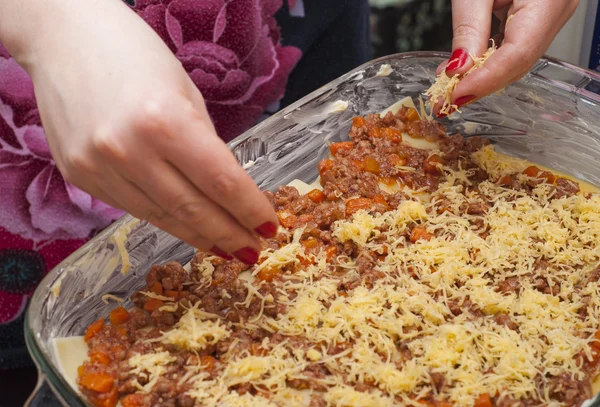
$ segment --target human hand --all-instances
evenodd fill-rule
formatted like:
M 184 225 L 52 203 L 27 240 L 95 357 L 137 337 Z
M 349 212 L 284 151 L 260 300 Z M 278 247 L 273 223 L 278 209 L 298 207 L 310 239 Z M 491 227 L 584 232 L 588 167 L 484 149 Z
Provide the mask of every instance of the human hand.
M 481 67 L 473 71 L 459 82 L 452 95 L 452 102 L 459 107 L 493 93 L 522 78 L 533 66 L 548 48 L 555 37 L 577 8 L 578 0 L 452 0 L 453 33 L 452 54 L 451 58 L 440 65 L 437 70 L 438 75 L 445 71 L 450 76 L 466 73 L 473 65 L 473 61 L 469 56 L 481 57 L 488 48 L 493 13 L 501 20 L 504 39 L 499 49 L 489 57 Z
M 67 181 L 107 203 L 148 221 L 190 244 L 226 257 L 230 254 L 249 264 L 257 262 L 260 244 L 255 234 L 270 237 L 276 234 L 277 218 L 272 207 L 223 142 L 217 137 L 200 93 L 179 62 L 154 31 L 120 0 L 87 1 L 73 0 L 38 2 L 38 6 L 48 8 L 44 14 L 48 17 L 28 45 L 9 49 L 31 75 L 42 120 L 52 153 L 58 167 Z

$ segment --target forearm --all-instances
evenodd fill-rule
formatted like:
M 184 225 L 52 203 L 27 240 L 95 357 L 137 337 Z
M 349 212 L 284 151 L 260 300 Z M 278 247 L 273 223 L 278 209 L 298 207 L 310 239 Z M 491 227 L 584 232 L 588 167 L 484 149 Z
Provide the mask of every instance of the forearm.
M 69 3 L 70 0 L 2 0 L 0 3 L 0 41 L 17 60 L 22 63 L 26 63 L 34 55 L 40 39 L 44 37 L 51 28 L 53 23 L 60 22 L 62 3 Z
M 102 24 L 118 31 L 118 25 L 131 17 L 126 5 L 120 0 L 0 0 L 0 41 L 17 61 L 27 69 L 45 55 L 55 55 L 59 49 L 72 46 L 76 43 L 80 32 L 94 24 Z M 81 52 L 90 51 L 82 49 Z

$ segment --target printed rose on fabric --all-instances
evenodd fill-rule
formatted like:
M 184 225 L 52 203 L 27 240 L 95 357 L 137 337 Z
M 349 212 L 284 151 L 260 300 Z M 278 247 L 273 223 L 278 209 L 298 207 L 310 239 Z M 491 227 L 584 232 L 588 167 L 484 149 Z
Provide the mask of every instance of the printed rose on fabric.
M 70 240 L 58 240 L 35 243 L 31 240 L 27 240 L 0 228 L 0 268 L 0 325 L 7 324 L 17 320 L 24 311 L 30 297 L 41 280 L 49 270 L 55 267 L 65 258 L 80 247 L 88 239 Z
M 11 233 L 36 242 L 60 239 L 77 239 L 88 238 L 95 232 L 105 227 L 124 213 L 120 210 L 116 210 L 67 183 L 61 176 L 51 156 L 41 123 L 34 96 L 33 84 L 25 71 L 9 56 L 7 51 L 0 45 L 0 190 L 0 226 Z
M 268 106 L 282 98 L 289 75 L 301 56 L 301 51 L 294 47 L 281 47 L 279 29 L 273 16 L 282 6 L 282 0 L 137 0 L 134 10 L 153 27 L 175 54 L 203 95 L 210 115 L 219 135 L 226 141 L 231 140 L 256 123 Z

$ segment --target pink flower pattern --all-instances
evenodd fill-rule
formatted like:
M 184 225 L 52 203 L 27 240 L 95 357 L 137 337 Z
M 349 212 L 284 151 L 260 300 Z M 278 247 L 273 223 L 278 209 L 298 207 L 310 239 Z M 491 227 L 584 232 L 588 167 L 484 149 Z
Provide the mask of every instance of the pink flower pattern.
M 207 107 L 218 133 L 225 141 L 229 141 L 256 123 L 268 106 L 282 98 L 289 75 L 302 55 L 297 47 L 281 46 L 279 29 L 273 16 L 282 5 L 282 0 L 139 0 L 134 8 L 138 14 L 148 22 L 177 56 L 205 98 Z
M 47 144 L 35 100 L 33 85 L 27 74 L 0 43 L 0 189 L 0 254 L 11 260 L 0 265 L 0 325 L 15 320 L 23 311 L 34 287 L 25 292 L 5 288 L 23 283 L 13 279 L 13 271 L 19 269 L 36 252 L 40 254 L 46 270 L 50 270 L 87 240 L 123 214 L 66 182 L 59 173 Z M 178 58 L 205 98 L 208 110 L 219 134 L 225 141 L 229 141 L 256 123 L 266 108 L 282 98 L 289 75 L 302 55 L 296 47 L 283 47 L 274 14 L 282 7 L 282 0 L 138 0 L 133 8 L 161 37 Z M 288 0 L 291 9 L 296 1 Z M 35 276 L 38 282 L 43 276 Z

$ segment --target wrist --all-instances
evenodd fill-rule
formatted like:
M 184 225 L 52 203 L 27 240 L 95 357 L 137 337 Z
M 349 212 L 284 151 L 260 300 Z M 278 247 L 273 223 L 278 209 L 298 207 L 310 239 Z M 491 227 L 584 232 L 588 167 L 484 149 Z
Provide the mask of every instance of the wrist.
M 81 29 L 113 15 L 115 6 L 126 8 L 120 0 L 0 0 L 0 41 L 7 49 L 13 58 L 31 74 L 30 69 L 41 64 L 42 59 L 46 63 L 51 61 L 46 56 L 59 60 L 63 53 L 73 51 L 80 52 L 79 46 L 80 34 Z

